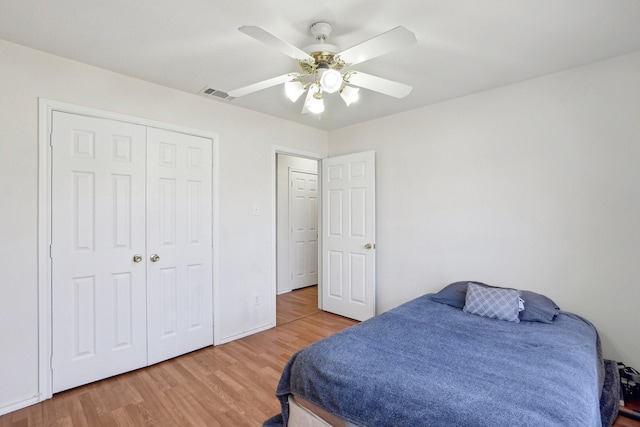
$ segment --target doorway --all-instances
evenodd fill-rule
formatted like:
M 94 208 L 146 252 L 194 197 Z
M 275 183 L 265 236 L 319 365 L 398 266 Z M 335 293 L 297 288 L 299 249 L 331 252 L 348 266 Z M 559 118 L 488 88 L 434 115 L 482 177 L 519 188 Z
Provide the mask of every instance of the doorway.
M 318 223 L 318 160 L 288 154 L 276 153 L 276 261 L 276 325 L 281 324 L 313 314 L 319 310 L 318 297 L 318 240 L 319 236 Z
M 286 247 L 282 235 L 290 233 L 289 224 L 284 220 L 289 218 L 288 212 L 278 213 L 278 208 L 285 206 L 287 189 L 277 192 L 278 184 L 289 180 L 278 179 L 278 157 L 285 160 L 285 155 L 293 158 L 310 159 L 316 164 L 320 183 L 318 215 L 318 259 L 318 308 L 332 313 L 362 321 L 374 316 L 376 311 L 375 272 L 376 258 L 375 229 L 375 151 L 355 153 L 328 158 L 316 153 L 303 152 L 274 146 L 272 151 L 273 183 L 273 233 L 274 239 L 272 289 L 273 325 L 277 325 L 277 306 L 278 284 L 286 284 L 290 279 L 283 278 L 290 267 L 283 268 L 281 264 L 289 262 L 288 254 L 280 254 L 278 250 Z M 290 291 L 281 287 L 283 293 Z M 284 221 L 284 226 L 278 222 Z

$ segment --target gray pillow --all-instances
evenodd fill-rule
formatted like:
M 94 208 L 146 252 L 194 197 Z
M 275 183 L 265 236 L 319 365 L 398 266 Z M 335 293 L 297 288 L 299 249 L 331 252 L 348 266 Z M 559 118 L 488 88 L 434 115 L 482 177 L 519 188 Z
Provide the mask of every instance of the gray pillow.
M 529 291 L 521 291 L 521 298 L 524 300 L 525 310 L 520 312 L 519 317 L 521 321 L 548 323 L 552 323 L 560 308 L 549 298 L 543 295 Z M 430 300 L 462 309 L 464 307 L 467 290 L 467 285 L 470 283 L 485 287 L 493 287 L 482 282 L 470 281 L 462 281 L 452 283 L 441 290 L 437 293 L 430 296 Z
M 488 285 L 480 282 L 470 281 L 461 281 L 452 283 L 445 287 L 437 293 L 430 296 L 430 300 L 462 309 L 464 307 L 467 290 L 467 286 L 471 283 L 486 287 L 491 287 Z
M 480 286 L 469 282 L 463 311 L 472 314 L 493 319 L 503 320 L 513 322 L 519 322 L 519 305 L 520 291 L 510 289 L 486 287 Z
M 547 323 L 552 323 L 556 316 L 560 310 L 558 306 L 549 298 L 543 295 L 529 291 L 521 291 L 521 297 L 524 301 L 525 308 L 524 311 L 520 312 L 520 320 L 525 321 Z

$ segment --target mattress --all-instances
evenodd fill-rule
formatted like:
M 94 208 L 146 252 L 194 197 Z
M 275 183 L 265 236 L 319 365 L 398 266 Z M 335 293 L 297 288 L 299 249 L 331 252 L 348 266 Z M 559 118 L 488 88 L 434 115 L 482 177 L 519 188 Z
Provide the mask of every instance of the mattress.
M 291 395 L 308 402 L 335 417 L 334 421 L 323 419 L 331 425 L 336 419 L 357 426 L 491 426 L 534 425 L 557 426 L 601 426 L 599 403 L 602 387 L 602 361 L 597 333 L 591 323 L 571 313 L 561 312 L 552 324 L 533 322 L 514 323 L 480 317 L 430 300 L 427 294 L 388 312 L 317 342 L 293 355 L 285 367 L 276 393 L 281 401 L 285 426 L 293 406 L 289 402 Z M 300 409 L 296 403 L 294 412 Z

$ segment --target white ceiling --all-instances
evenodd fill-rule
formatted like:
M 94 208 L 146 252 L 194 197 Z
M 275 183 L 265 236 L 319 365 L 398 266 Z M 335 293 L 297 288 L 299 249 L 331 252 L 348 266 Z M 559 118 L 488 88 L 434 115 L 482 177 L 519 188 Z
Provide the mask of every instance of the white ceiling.
M 326 130 L 334 129 L 624 54 L 640 49 L 640 0 L 316 0 L 0 0 L 0 38 L 47 52 L 194 94 L 208 86 L 226 92 L 261 80 L 299 70 L 296 61 L 237 31 L 241 25 L 256 25 L 300 48 L 315 42 L 308 30 L 311 24 L 321 20 L 331 23 L 334 29 L 329 41 L 343 50 L 400 25 L 415 32 L 418 44 L 357 65 L 354 69 L 414 86 L 412 93 L 402 100 L 362 89 L 359 102 L 347 108 L 336 94 L 325 96 L 326 110 L 321 116 L 301 115 L 302 98 L 294 105 L 284 97 L 282 85 L 230 101 L 212 98 L 211 102 L 228 103 Z

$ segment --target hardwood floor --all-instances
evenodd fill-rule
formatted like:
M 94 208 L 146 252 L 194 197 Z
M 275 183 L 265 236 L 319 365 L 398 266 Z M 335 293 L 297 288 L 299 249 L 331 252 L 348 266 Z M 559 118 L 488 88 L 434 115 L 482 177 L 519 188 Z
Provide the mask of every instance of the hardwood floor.
M 277 311 L 276 320 L 277 326 L 318 312 L 318 286 L 314 285 L 282 294 L 277 296 L 276 301 Z
M 229 343 L 204 349 L 142 369 L 57 394 L 52 399 L 0 417 L 0 427 L 61 426 L 223 426 L 227 427 L 260 426 L 264 420 L 281 411 L 274 393 L 284 364 L 296 350 L 358 322 L 316 310 L 312 313 L 307 312 L 295 320 L 289 320 L 270 330 Z M 295 298 L 307 297 L 307 306 L 317 305 L 317 292 L 307 288 L 307 293 L 298 293 Z M 619 416 L 614 427 L 639 427 L 640 422 Z M 285 308 L 283 314 L 297 311 L 293 307 Z M 294 319 L 286 314 L 282 319 Z
M 318 312 L 261 333 L 229 343 L 201 350 L 149 367 L 57 394 L 49 400 L 0 417 L 0 427 L 54 426 L 260 426 L 267 418 L 280 412 L 275 390 L 285 363 L 296 350 L 358 322 L 323 312 Z

